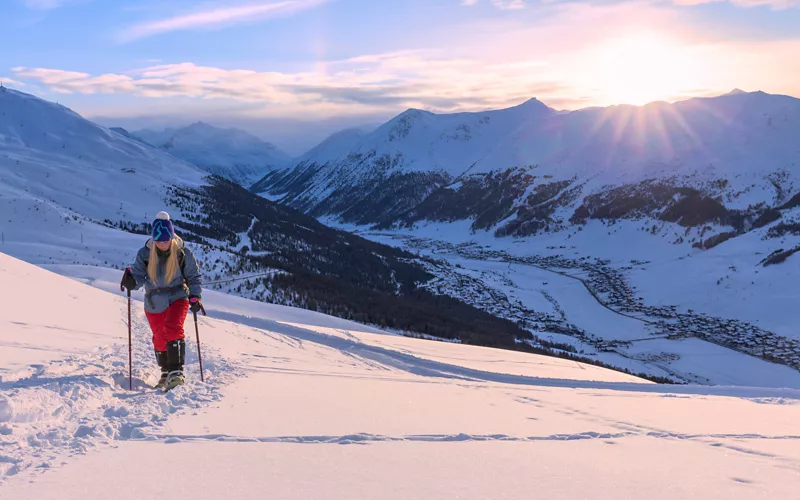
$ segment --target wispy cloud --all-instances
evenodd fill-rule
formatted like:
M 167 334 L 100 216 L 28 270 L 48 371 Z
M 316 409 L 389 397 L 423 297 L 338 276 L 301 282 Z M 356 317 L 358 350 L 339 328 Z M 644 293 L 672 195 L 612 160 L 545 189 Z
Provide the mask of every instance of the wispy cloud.
M 52 10 L 69 4 L 84 3 L 94 0 L 25 0 L 25 5 L 31 9 L 42 10 Z
M 769 6 L 775 9 L 786 9 L 796 7 L 800 7 L 800 0 L 673 0 L 674 4 L 688 6 L 712 3 L 717 3 L 728 2 L 741 7 L 750 7 Z
M 48 10 L 56 8 L 68 2 L 70 0 L 25 0 L 25 5 L 28 7 L 33 9 Z
M 553 96 L 566 89 L 565 84 L 539 77 L 530 71 L 532 63 L 498 64 L 487 61 L 464 59 L 445 59 L 421 52 L 398 52 L 387 54 L 367 55 L 346 60 L 328 62 L 325 73 L 309 72 L 287 73 L 215 68 L 187 63 L 153 66 L 123 74 L 107 74 L 99 75 L 55 69 L 18 67 L 13 70 L 16 79 L 35 81 L 56 92 L 91 94 L 107 93 L 135 95 L 149 97 L 189 97 L 205 99 L 223 99 L 263 104 L 289 112 L 293 110 L 335 110 L 339 113 L 349 114 L 412 107 L 443 111 L 486 108 L 518 103 L 534 95 L 542 97 Z
M 691 6 L 712 3 L 730 3 L 742 7 L 751 7 L 768 6 L 774 9 L 786 9 L 796 7 L 800 7 L 800 0 L 672 0 L 673 3 L 680 6 Z M 461 0 L 460 5 L 465 6 L 474 6 L 483 1 L 487 1 L 497 8 L 506 10 L 521 9 L 527 7 L 527 0 Z M 543 3 L 554 3 L 558 0 L 543 0 Z M 615 3 L 615 0 L 608 2 L 603 2 L 602 0 L 596 3 Z M 616 1 L 623 2 L 626 0 L 617 0 Z
M 511 10 L 516 9 L 521 9 L 526 7 L 526 0 L 488 0 L 492 5 L 500 9 L 507 9 Z M 462 0 L 461 3 L 462 6 L 472 6 L 477 4 L 479 0 Z
M 247 23 L 288 16 L 325 4 L 331 0 L 286 0 L 274 2 L 239 3 L 211 9 L 200 10 L 171 17 L 139 23 L 130 27 L 122 32 L 120 38 L 123 42 L 175 31 L 203 29 L 218 29 L 238 24 Z
M 9 86 L 14 87 L 23 87 L 27 85 L 23 82 L 22 82 L 12 79 L 8 77 L 0 76 L 0 84 L 7 87 Z

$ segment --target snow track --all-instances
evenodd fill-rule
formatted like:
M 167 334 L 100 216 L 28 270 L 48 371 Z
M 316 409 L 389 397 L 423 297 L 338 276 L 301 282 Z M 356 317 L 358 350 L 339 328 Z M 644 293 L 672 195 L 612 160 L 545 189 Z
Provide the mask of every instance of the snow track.
M 0 372 L 0 482 L 9 477 L 27 472 L 34 473 L 62 464 L 68 457 L 83 454 L 93 448 L 112 445 L 114 441 L 133 439 L 143 436 L 146 429 L 158 430 L 164 426 L 169 416 L 191 412 L 220 398 L 219 388 L 238 374 L 235 368 L 213 348 L 204 349 L 205 384 L 199 382 L 196 345 L 187 331 L 187 384 L 165 394 L 150 388 L 157 382 L 157 373 L 147 320 L 139 308 L 133 308 L 133 391 L 129 391 L 127 342 L 98 347 L 80 354 L 33 364 L 25 368 Z M 37 324 L 20 324 L 29 335 L 37 334 Z M 127 314 L 114 327 L 122 332 L 127 331 Z M 39 346 L 44 351 L 57 347 L 51 344 Z M 60 331 L 58 337 L 69 342 L 69 336 Z

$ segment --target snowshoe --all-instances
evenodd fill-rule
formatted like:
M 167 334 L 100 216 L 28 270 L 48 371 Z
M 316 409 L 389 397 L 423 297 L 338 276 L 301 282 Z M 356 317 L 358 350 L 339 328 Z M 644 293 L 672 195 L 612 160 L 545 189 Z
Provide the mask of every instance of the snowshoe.
M 155 355 L 157 363 L 161 370 L 161 374 L 160 378 L 158 382 L 155 386 L 156 389 L 160 389 L 164 387 L 170 371 L 168 367 L 169 363 L 167 351 L 161 351 L 155 350 Z
M 171 390 L 180 385 L 184 385 L 185 381 L 184 373 L 180 370 L 169 372 L 169 373 L 165 382 L 163 386 L 163 391 L 167 392 Z
M 157 389 L 162 389 L 165 385 L 168 378 L 169 373 L 167 370 L 163 370 L 162 369 L 160 378 L 158 382 L 154 387 Z

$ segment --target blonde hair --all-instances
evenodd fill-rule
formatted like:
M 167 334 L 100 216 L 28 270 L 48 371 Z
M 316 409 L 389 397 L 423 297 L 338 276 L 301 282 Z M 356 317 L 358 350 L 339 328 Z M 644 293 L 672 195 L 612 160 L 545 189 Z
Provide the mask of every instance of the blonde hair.
M 178 259 L 180 237 L 176 236 L 171 239 L 170 244 L 169 255 L 167 259 L 164 285 L 169 284 L 174 278 L 178 271 L 179 264 Z M 157 285 L 158 261 L 157 246 L 153 240 L 150 250 L 150 255 L 147 270 L 149 276 L 152 282 Z

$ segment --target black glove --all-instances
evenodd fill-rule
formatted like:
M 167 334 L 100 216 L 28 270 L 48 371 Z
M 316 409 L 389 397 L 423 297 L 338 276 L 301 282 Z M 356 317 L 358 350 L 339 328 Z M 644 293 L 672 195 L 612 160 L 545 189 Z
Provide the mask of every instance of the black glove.
M 203 315 L 206 314 L 200 298 L 194 295 L 189 296 L 190 310 L 192 313 L 196 313 L 202 311 Z
M 136 289 L 137 283 L 131 271 L 131 267 L 127 267 L 125 271 L 122 278 L 121 285 L 121 292 L 125 289 L 132 290 Z

